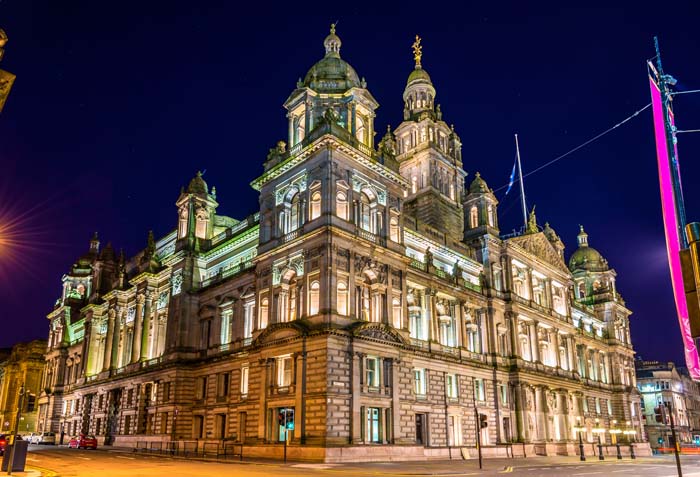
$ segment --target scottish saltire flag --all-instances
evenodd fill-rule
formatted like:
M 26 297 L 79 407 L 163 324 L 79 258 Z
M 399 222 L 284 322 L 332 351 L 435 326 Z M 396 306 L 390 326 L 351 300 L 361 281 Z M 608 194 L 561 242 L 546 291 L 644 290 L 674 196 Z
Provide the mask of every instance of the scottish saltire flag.
M 516 166 L 517 158 L 515 163 L 514 161 L 514 163 L 513 168 L 510 177 L 508 187 L 505 193 L 505 195 L 507 195 L 511 189 L 514 183 L 515 178 Z

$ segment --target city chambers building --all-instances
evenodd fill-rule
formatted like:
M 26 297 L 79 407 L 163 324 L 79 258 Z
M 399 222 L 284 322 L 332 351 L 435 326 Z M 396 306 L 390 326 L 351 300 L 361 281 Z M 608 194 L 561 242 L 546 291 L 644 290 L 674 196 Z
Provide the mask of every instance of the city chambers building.
M 585 443 L 594 442 L 593 428 L 612 428 L 614 421 L 642 433 L 627 308 L 616 288 L 616 274 L 580 229 L 577 249 L 566 263 L 562 241 L 550 226 L 539 227 L 533 212 L 526 230 L 508 237 L 500 236 L 496 196 L 477 172 L 465 187 L 464 162 L 476 169 L 475 157 L 463 157 L 460 136 L 444 120 L 432 80 L 421 64 L 420 40 L 414 44 L 415 62 L 403 92 L 403 121 L 375 144 L 375 110 L 379 105 L 353 67 L 340 57 L 341 42 L 333 27 L 324 42 L 325 56 L 311 67 L 286 100 L 288 138 L 270 151 L 251 187 L 259 191 L 259 211 L 241 220 L 217 214 L 217 196 L 198 173 L 181 192 L 173 208 L 174 229 L 162 238 L 148 236 L 147 247 L 134 257 L 117 256 L 110 244 L 101 248 L 97 235 L 63 278 L 61 296 L 48 316 L 50 327 L 44 390 L 40 398 L 40 427 L 58 432 L 95 434 L 101 443 L 130 446 L 181 441 L 240 443 L 248 456 L 279 456 L 285 440 L 291 457 L 330 461 L 443 458 L 475 448 L 478 438 L 486 455 L 503 455 L 506 443 L 516 443 L 529 455 L 576 455 L 580 432 Z

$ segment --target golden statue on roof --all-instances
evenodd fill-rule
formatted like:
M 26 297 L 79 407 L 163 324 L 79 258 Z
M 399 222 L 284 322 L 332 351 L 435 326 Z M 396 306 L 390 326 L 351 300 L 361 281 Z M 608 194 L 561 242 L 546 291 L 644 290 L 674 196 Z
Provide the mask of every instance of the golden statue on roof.
M 415 40 L 415 41 L 412 46 L 414 55 L 415 65 L 416 68 L 421 68 L 422 48 L 421 44 L 421 39 L 419 35 L 416 35 Z

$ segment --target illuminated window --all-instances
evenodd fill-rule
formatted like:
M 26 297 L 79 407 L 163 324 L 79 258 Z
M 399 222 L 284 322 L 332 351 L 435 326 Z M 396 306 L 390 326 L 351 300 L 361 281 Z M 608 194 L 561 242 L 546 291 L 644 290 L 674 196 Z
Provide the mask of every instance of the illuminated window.
M 425 369 L 421 368 L 415 368 L 414 371 L 414 391 L 416 395 L 420 395 L 422 396 L 426 394 L 426 386 Z
M 475 399 L 479 401 L 485 401 L 485 393 L 484 380 L 480 378 L 476 378 L 478 379 L 474 379 L 474 387 Z
M 249 368 L 249 367 L 246 366 L 241 368 L 241 377 L 240 392 L 243 396 L 248 394 Z
M 447 397 L 451 399 L 456 399 L 458 396 L 458 387 L 457 376 L 454 374 L 446 374 L 446 389 Z
M 311 221 L 321 216 L 321 194 L 319 191 L 315 191 L 311 197 Z
M 260 306 L 260 329 L 265 329 L 268 323 L 269 302 L 267 298 L 262 298 Z
M 349 218 L 348 202 L 346 193 L 342 191 L 338 191 L 336 195 L 336 215 L 340 218 L 344 220 L 348 220 Z
M 401 327 L 401 322 L 402 308 L 401 301 L 400 297 L 396 296 L 392 300 L 392 316 L 393 326 L 398 329 L 402 328 Z
M 318 281 L 313 281 L 310 286 L 309 297 L 309 315 L 314 315 L 318 314 L 319 310 L 319 293 L 320 285 Z
M 379 358 L 369 356 L 365 358 L 365 382 L 366 386 L 371 387 L 379 387 L 380 383 L 380 362 Z
M 478 225 L 478 211 L 476 206 L 472 206 L 470 210 L 470 224 L 471 228 L 476 228 Z
M 487 207 L 487 211 L 488 225 L 492 227 L 493 227 L 495 223 L 493 206 L 489 204 Z
M 228 344 L 231 340 L 231 334 L 232 314 L 232 310 L 227 310 L 221 314 L 221 333 L 220 340 L 221 344 Z
M 292 360 L 291 356 L 283 356 L 276 358 L 277 372 L 277 386 L 282 387 L 287 387 L 291 385 L 292 381 Z
M 396 217 L 391 217 L 390 222 L 390 240 L 394 241 L 395 242 L 400 242 L 399 231 L 399 227 L 398 218 Z
M 337 288 L 337 310 L 340 315 L 347 316 L 348 314 L 348 287 L 346 281 L 338 281 Z

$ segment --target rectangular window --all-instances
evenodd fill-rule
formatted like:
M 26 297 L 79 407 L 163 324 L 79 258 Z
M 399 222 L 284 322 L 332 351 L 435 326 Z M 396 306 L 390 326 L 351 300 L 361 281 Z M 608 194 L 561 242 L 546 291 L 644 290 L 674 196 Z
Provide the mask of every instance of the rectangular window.
M 244 323 L 243 338 L 250 338 L 252 335 L 253 328 L 254 306 L 254 302 L 249 302 L 244 305 Z
M 222 373 L 218 375 L 217 382 L 217 397 L 227 397 L 229 393 L 229 387 L 230 373 Z
M 601 413 L 600 398 L 596 397 L 595 400 L 595 405 L 596 413 L 599 414 Z
M 283 356 L 277 358 L 276 362 L 277 366 L 277 387 L 287 387 L 291 385 L 292 381 L 292 360 L 291 356 Z
M 585 413 L 588 413 L 589 411 L 588 401 L 587 397 L 584 396 L 582 402 L 583 400 L 583 409 Z
M 241 379 L 240 392 L 243 396 L 248 394 L 248 392 L 249 367 L 242 367 L 241 370 Z
M 231 332 L 232 316 L 233 312 L 231 310 L 227 310 L 221 314 L 221 325 L 220 344 L 227 344 L 231 342 Z
M 508 405 L 508 387 L 506 384 L 502 384 L 500 385 L 499 386 L 499 391 L 500 401 L 501 405 L 506 406 Z
M 483 379 L 479 378 L 475 378 L 477 379 L 474 379 L 474 385 L 475 399 L 479 401 L 485 401 L 485 390 L 484 383 Z
M 374 443 L 378 443 L 382 441 L 380 441 L 380 418 L 379 420 L 380 408 L 367 408 L 366 414 L 366 431 L 367 441 Z
M 207 378 L 205 377 L 199 377 L 196 379 L 195 396 L 195 400 L 202 400 L 206 398 L 206 394 Z
M 162 382 L 162 402 L 165 403 L 169 402 L 170 398 L 170 393 L 171 383 L 169 382 Z
M 414 371 L 414 391 L 416 395 L 420 395 L 422 396 L 426 394 L 426 382 L 425 369 L 421 368 L 415 368 Z
M 608 415 L 612 416 L 611 415 L 613 414 L 612 409 L 612 402 L 609 398 L 607 401 L 607 405 Z
M 636 405 L 635 403 L 631 403 L 630 405 L 630 409 L 631 415 L 632 417 L 636 417 Z
M 380 379 L 379 358 L 375 357 L 365 357 L 365 382 L 368 387 L 379 387 Z
M 446 374 L 446 387 L 447 397 L 451 399 L 458 399 L 458 385 L 457 376 L 454 374 Z

